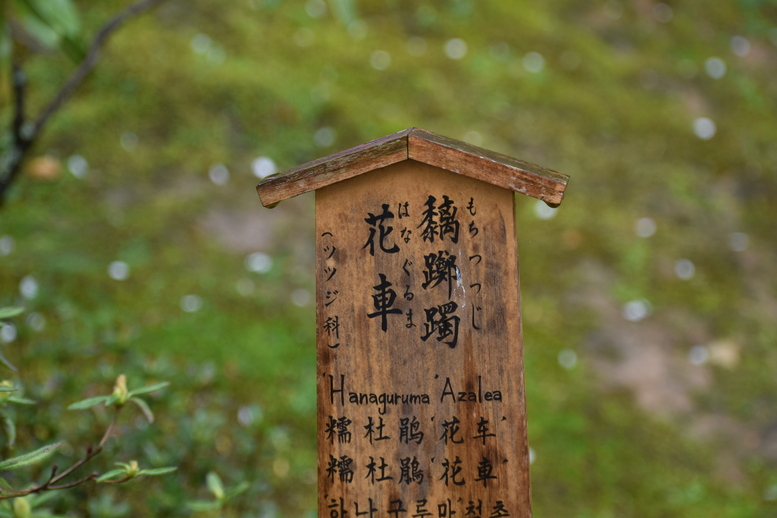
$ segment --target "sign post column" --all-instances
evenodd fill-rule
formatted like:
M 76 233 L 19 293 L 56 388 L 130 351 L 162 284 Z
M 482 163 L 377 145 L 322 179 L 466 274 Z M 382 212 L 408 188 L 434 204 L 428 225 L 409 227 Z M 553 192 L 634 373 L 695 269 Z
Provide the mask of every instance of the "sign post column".
M 520 191 L 555 205 L 561 202 L 567 179 L 565 175 L 414 128 L 302 166 L 257 187 L 266 206 L 309 190 L 316 190 L 316 239 L 318 499 L 319 516 L 334 518 L 466 518 L 531 517 L 531 513 L 514 194 Z
M 415 162 L 404 162 L 316 192 L 318 363 L 319 516 L 350 516 L 414 516 L 529 516 L 529 482 L 513 192 Z

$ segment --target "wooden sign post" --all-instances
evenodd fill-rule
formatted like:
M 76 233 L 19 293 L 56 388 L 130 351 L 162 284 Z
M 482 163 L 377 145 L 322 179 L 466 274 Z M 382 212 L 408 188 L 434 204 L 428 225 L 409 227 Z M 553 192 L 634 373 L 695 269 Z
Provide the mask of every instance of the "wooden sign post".
M 521 192 L 556 206 L 561 202 L 568 176 L 422 130 L 411 129 L 302 165 L 256 187 L 265 207 L 310 190 L 316 190 L 318 465 L 319 516 L 334 518 L 486 518 L 531 516 L 518 268 L 513 192 Z

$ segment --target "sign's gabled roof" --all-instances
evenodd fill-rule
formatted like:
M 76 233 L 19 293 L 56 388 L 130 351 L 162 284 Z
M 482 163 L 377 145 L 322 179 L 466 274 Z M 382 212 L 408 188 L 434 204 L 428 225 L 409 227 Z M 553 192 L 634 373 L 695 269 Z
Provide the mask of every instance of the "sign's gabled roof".
M 405 160 L 414 160 L 539 199 L 554 207 L 561 203 L 569 177 L 564 174 L 469 144 L 416 128 L 411 128 L 304 164 L 267 178 L 256 187 L 262 204 L 269 208 L 283 200 L 345 180 Z

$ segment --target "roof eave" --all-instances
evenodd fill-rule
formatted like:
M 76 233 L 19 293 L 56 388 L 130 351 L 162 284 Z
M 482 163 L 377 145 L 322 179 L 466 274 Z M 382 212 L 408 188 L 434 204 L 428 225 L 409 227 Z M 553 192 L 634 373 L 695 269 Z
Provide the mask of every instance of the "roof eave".
M 301 165 L 265 179 L 256 188 L 262 204 L 270 208 L 283 200 L 399 162 L 411 159 L 455 173 L 460 174 L 545 201 L 548 205 L 557 206 L 561 203 L 569 177 L 564 174 L 530 163 L 417 128 L 411 128 Z

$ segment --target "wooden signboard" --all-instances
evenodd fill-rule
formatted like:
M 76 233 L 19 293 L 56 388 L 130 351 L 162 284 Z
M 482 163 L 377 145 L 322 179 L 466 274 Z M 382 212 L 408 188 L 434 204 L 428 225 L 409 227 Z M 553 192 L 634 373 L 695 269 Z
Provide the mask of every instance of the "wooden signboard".
M 513 192 L 523 192 L 557 206 L 562 200 L 567 176 L 418 129 L 411 129 L 296 168 L 257 187 L 262 203 L 268 205 L 309 190 L 316 189 L 317 278 L 318 496 L 319 516 L 334 518 L 464 518 L 531 517 L 516 236 Z

